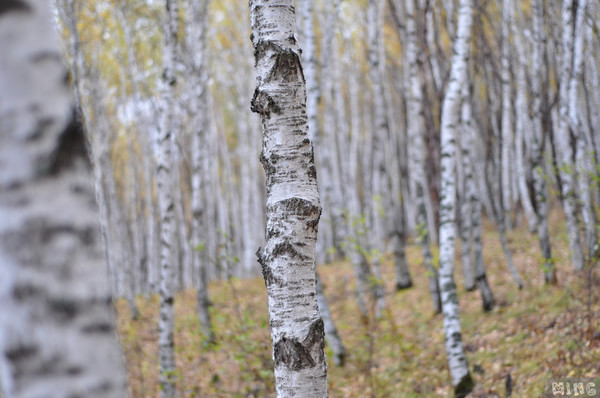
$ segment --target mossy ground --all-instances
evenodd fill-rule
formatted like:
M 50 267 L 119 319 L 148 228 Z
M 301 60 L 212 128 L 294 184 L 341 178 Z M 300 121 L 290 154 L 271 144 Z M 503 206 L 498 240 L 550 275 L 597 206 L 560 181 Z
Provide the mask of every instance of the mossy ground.
M 485 224 L 484 249 L 489 281 L 497 302 L 496 309 L 483 314 L 479 292 L 464 292 L 460 265 L 457 261 L 455 273 L 458 286 L 464 342 L 471 371 L 476 384 L 471 397 L 505 397 L 505 379 L 510 372 L 514 397 L 540 397 L 550 377 L 598 377 L 600 373 L 600 340 L 592 336 L 600 330 L 600 266 L 592 274 L 591 309 L 588 313 L 587 274 L 575 274 L 570 266 L 567 240 L 562 219 L 558 214 L 552 214 L 551 235 L 559 282 L 557 286 L 545 286 L 543 279 L 538 241 L 522 227 L 507 233 L 517 269 L 525 282 L 525 289 L 518 290 L 507 269 L 498 236 L 490 224 Z M 338 368 L 329 363 L 329 379 L 330 397 L 451 397 L 452 393 L 446 361 L 441 315 L 433 315 L 427 288 L 427 282 L 418 247 L 411 244 L 406 251 L 414 284 L 412 288 L 399 292 L 394 291 L 393 267 L 389 257 L 383 267 L 387 296 L 387 307 L 379 322 L 359 317 L 354 292 L 352 268 L 346 261 L 319 267 L 320 272 L 337 326 L 349 354 L 344 368 Z M 176 297 L 176 330 L 175 337 L 179 397 L 260 397 L 275 396 L 265 288 L 262 278 L 211 283 L 210 289 L 213 321 L 218 344 L 206 346 L 195 313 L 196 301 L 194 291 L 184 291 Z M 158 299 L 139 297 L 138 301 L 141 317 L 131 321 L 126 303 L 119 301 L 117 307 L 119 328 L 127 362 L 131 395 L 135 398 L 159 397 L 157 344 L 158 334 Z

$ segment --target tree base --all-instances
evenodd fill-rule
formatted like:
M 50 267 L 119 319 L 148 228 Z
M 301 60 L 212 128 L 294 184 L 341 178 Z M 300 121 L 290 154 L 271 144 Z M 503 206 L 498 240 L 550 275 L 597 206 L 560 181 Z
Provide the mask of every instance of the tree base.
M 411 280 L 406 281 L 408 282 L 396 282 L 396 291 L 400 291 L 408 289 L 412 287 L 413 285 Z
M 465 291 L 468 292 L 472 292 L 476 290 L 477 289 L 476 285 L 471 285 L 467 286 L 464 286 Z
M 465 397 L 472 391 L 475 384 L 469 372 L 461 380 L 454 388 L 455 398 L 461 398 Z

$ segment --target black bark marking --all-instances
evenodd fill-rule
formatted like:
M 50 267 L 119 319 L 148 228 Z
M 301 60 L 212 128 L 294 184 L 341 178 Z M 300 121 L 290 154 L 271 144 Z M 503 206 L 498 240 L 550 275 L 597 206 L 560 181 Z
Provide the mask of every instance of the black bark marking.
M 37 296 L 38 297 L 42 294 L 42 290 L 40 287 L 33 284 L 27 283 L 21 283 L 23 284 L 18 284 L 14 287 L 12 291 L 12 295 L 16 301 L 23 301 Z
M 322 214 L 322 210 L 320 207 L 319 210 L 317 217 L 306 222 L 306 226 L 316 231 L 318 230 L 318 226 L 321 214 Z
M 305 217 L 311 216 L 319 213 L 320 207 L 305 199 L 294 197 L 285 199 L 278 202 L 273 205 L 278 210 L 287 213 Z
M 265 281 L 265 284 L 267 288 L 273 283 L 279 283 L 281 282 L 279 278 L 275 277 L 271 269 L 268 265 L 265 257 L 263 248 L 259 247 L 256 253 L 257 260 L 261 266 L 261 270 Z
M 165 304 L 169 305 L 173 305 L 174 300 L 173 297 L 168 297 L 164 299 Z
M 256 88 L 254 92 L 253 97 L 251 101 L 251 111 L 257 113 L 263 117 L 270 119 L 271 113 L 279 114 L 281 111 L 280 107 L 276 104 L 273 98 L 267 93 Z
M 275 366 L 284 365 L 290 370 L 297 371 L 307 368 L 314 367 L 316 363 L 311 354 L 315 349 L 318 356 L 317 362 L 322 362 L 324 355 L 324 324 L 321 317 L 312 323 L 306 336 L 302 342 L 284 337 L 275 344 L 274 349 Z
M 81 123 L 74 109 L 72 115 L 70 122 L 59 136 L 58 141 L 53 151 L 43 163 L 39 170 L 38 176 L 52 175 L 56 175 L 65 169 L 72 167 L 78 159 L 83 159 L 88 168 L 91 165 L 87 150 L 83 128 Z M 48 121 L 40 120 L 37 127 L 39 129 L 37 133 L 41 135 L 47 126 Z
M 312 350 L 316 347 L 320 353 L 324 353 L 324 335 L 325 337 L 324 328 L 324 321 L 320 318 L 311 324 L 308 334 L 302 343 L 302 344 L 310 350 Z
M 100 322 L 96 323 L 93 323 L 85 326 L 81 329 L 83 333 L 88 334 L 103 334 L 110 333 L 113 331 L 113 327 L 110 323 L 104 322 Z
M 31 58 L 32 63 L 40 63 L 49 60 L 58 62 L 62 62 L 62 59 L 59 53 L 45 50 L 34 54 Z
M 5 353 L 5 357 L 11 362 L 14 363 L 22 361 L 32 357 L 36 355 L 38 351 L 37 346 L 29 345 L 19 345 L 13 348 L 9 348 Z
M 3 14 L 11 12 L 24 12 L 26 13 L 31 11 L 31 7 L 23 1 L 19 0 L 2 0 L 0 3 L 0 18 Z
M 67 321 L 73 319 L 79 312 L 79 305 L 75 300 L 64 298 L 58 299 L 52 299 L 48 300 L 48 307 L 50 312 L 57 318 L 61 321 Z
M 114 387 L 112 383 L 108 381 L 104 381 L 98 386 L 90 390 L 91 393 L 106 393 L 114 389 Z
M 296 82 L 300 78 L 305 81 L 301 64 L 298 54 L 290 49 L 282 49 L 275 55 L 276 59 L 273 67 L 269 73 L 268 79 L 282 80 L 284 82 Z
M 71 376 L 75 376 L 80 374 L 83 372 L 83 368 L 79 366 L 73 366 L 66 369 L 66 373 Z
M 303 255 L 297 251 L 293 244 L 286 238 L 283 242 L 275 244 L 271 252 L 271 256 L 274 257 L 282 256 L 287 254 L 290 258 L 297 258 L 304 261 L 308 259 L 308 257 Z
M 275 366 L 285 366 L 289 369 L 295 371 L 299 371 L 306 368 L 311 368 L 315 366 L 315 362 L 310 353 L 302 344 L 295 340 L 288 339 L 284 337 L 276 343 L 274 347 L 274 358 Z

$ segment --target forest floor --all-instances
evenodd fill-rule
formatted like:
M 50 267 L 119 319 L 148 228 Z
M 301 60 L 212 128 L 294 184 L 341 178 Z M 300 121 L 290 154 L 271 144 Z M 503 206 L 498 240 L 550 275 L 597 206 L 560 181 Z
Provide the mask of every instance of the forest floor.
M 589 290 L 587 273 L 575 274 L 570 266 L 566 231 L 560 215 L 553 213 L 551 223 L 551 236 L 559 281 L 557 286 L 545 286 L 537 239 L 523 227 L 507 233 L 517 269 L 526 284 L 523 290 L 518 290 L 508 271 L 497 234 L 491 224 L 484 225 L 484 250 L 489 282 L 497 302 L 495 309 L 487 314 L 482 311 L 479 292 L 465 292 L 462 286 L 462 273 L 458 261 L 455 272 L 459 293 L 463 338 L 471 371 L 476 383 L 472 397 L 505 397 L 507 374 L 511 376 L 513 397 L 541 397 L 550 377 L 600 377 L 600 267 L 594 267 Z M 445 352 L 442 316 L 433 314 L 419 248 L 412 243 L 406 250 L 414 285 L 411 289 L 394 292 L 393 266 L 389 257 L 383 267 L 388 307 L 379 321 L 360 319 L 355 298 L 352 268 L 346 261 L 320 267 L 319 271 L 339 332 L 349 354 L 344 368 L 334 366 L 328 352 L 330 397 L 452 397 Z M 195 311 L 196 299 L 193 290 L 182 292 L 175 298 L 176 328 L 175 339 L 179 397 L 274 397 L 274 388 L 265 286 L 262 278 L 211 283 L 210 290 L 213 322 L 217 341 L 215 345 L 205 345 Z M 117 302 L 119 328 L 128 366 L 130 389 L 132 398 L 158 397 L 158 297 L 140 298 L 137 302 L 142 316 L 132 321 L 126 302 Z

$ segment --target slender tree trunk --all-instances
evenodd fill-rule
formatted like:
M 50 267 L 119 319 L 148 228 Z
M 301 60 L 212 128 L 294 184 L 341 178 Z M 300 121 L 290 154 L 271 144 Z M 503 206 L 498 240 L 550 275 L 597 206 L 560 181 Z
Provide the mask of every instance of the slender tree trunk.
M 333 354 L 333 361 L 336 366 L 344 366 L 346 355 L 346 350 L 339 335 L 332 316 L 324 291 L 323 285 L 318 274 L 316 275 L 316 285 L 317 299 L 320 313 L 324 324 L 325 338 L 326 342 Z
M 77 120 L 70 88 L 64 79 L 65 73 L 48 3 L 44 1 L 3 2 L 0 23 L 0 51 L 3 65 L 0 80 L 0 114 L 3 121 L 0 125 L 0 253 L 0 268 L 4 277 L 0 293 L 1 320 L 0 349 L 3 354 L 0 360 L 2 391 L 9 398 L 82 396 L 95 398 L 126 397 L 126 376 L 116 338 L 110 290 L 105 271 L 90 176 L 90 164 L 81 123 Z
M 422 251 L 423 260 L 428 278 L 429 289 L 433 304 L 435 313 L 441 312 L 441 302 L 438 281 L 438 271 L 433 265 L 430 243 L 429 224 L 427 220 L 426 197 L 430 195 L 425 169 L 424 156 L 425 152 L 424 141 L 423 99 L 422 86 L 419 70 L 417 52 L 416 10 L 414 0 L 406 0 L 407 61 L 409 70 L 408 77 L 408 82 L 410 89 L 407 101 L 407 127 L 410 143 L 410 148 L 408 152 L 409 162 L 412 166 L 410 169 L 413 174 L 413 185 L 411 190 L 416 207 L 416 235 Z
M 469 86 L 465 85 L 462 89 L 462 106 L 461 110 L 462 128 L 467 132 L 459 137 L 461 146 L 460 155 L 460 161 L 457 165 L 458 174 L 459 196 L 459 231 L 461 242 L 461 260 L 463 275 L 464 287 L 466 291 L 472 291 L 476 288 L 474 271 L 472 261 L 472 243 L 473 233 L 472 216 L 473 212 L 471 198 L 467 191 L 474 188 L 470 154 L 471 148 L 471 115 Z
M 316 296 L 315 251 L 320 208 L 312 144 L 308 137 L 306 111 L 306 90 L 295 35 L 295 15 L 292 0 L 281 0 L 274 3 L 266 0 L 250 0 L 251 27 L 256 59 L 257 85 L 250 108 L 261 116 L 263 124 L 263 147 L 261 158 L 266 174 L 267 196 L 267 240 L 265 248 L 259 249 L 258 254 L 267 288 L 277 397 L 327 397 L 327 369 L 324 352 L 324 325 L 320 316 Z
M 343 186 L 345 190 L 344 194 L 347 199 L 348 210 L 346 216 L 347 229 L 348 231 L 346 252 L 353 267 L 356 278 L 356 287 L 359 310 L 364 319 L 369 315 L 365 297 L 366 291 L 369 287 L 369 280 L 373 277 L 365 254 L 369 250 L 365 232 L 364 213 L 361 207 L 360 199 L 357 191 L 360 179 L 359 160 L 360 155 L 359 150 L 361 143 L 361 128 L 358 79 L 358 75 L 354 62 L 348 62 L 349 65 L 353 65 L 351 71 L 352 77 L 349 81 L 349 94 L 351 117 L 351 134 L 348 149 L 348 156 L 342 157 L 343 170 L 348 171 L 343 174 Z
M 510 27 L 512 23 L 513 15 L 513 0 L 502 0 L 502 38 L 501 61 L 502 103 L 501 144 L 501 171 L 501 189 L 503 209 L 500 221 L 504 223 L 506 230 L 512 229 L 511 217 L 513 193 L 512 187 L 514 156 L 514 138 L 511 89 L 512 83 L 510 72 Z
M 529 138 L 530 133 L 532 129 L 532 123 L 528 112 L 527 89 L 528 91 L 526 70 L 529 60 L 521 38 L 516 38 L 515 42 L 518 58 L 518 62 L 516 62 L 517 74 L 517 93 L 515 106 L 517 110 L 516 115 L 515 153 L 516 175 L 519 197 L 530 232 L 534 233 L 537 225 L 536 216 L 529 192 L 527 181 L 527 167 L 529 163 L 529 158 L 526 153 L 525 145 Z
M 302 43 L 305 55 L 304 70 L 307 94 L 307 118 L 310 139 L 318 129 L 318 106 L 319 86 L 316 78 L 317 60 L 314 26 L 314 19 L 313 12 L 314 4 L 313 0 L 303 0 L 301 9 L 302 15 L 304 43 Z M 343 366 L 346 355 L 346 350 L 340 338 L 333 320 L 320 278 L 317 273 L 317 282 L 316 289 L 319 308 L 324 324 L 325 335 L 326 341 L 333 353 L 334 362 L 336 366 Z M 341 134 L 347 134 L 347 129 L 343 129 L 339 120 L 345 117 L 343 100 L 339 88 L 335 87 L 335 95 L 333 99 L 337 106 L 338 124 Z M 341 82 L 339 74 L 339 62 L 333 57 L 332 73 L 335 83 Z M 340 222 L 339 229 L 344 229 L 343 221 L 340 214 Z M 340 239 L 347 240 L 347 234 L 345 230 Z M 341 191 L 342 178 L 336 183 Z M 340 173 L 343 174 L 343 168 L 340 163 Z M 337 14 L 339 2 L 335 3 Z
M 377 315 L 379 316 L 385 305 L 385 290 L 380 271 L 380 257 L 385 250 L 385 240 L 388 234 L 385 221 L 385 217 L 393 217 L 393 210 L 387 206 L 390 194 L 386 171 L 387 169 L 385 153 L 385 148 L 389 135 L 389 121 L 387 120 L 384 90 L 384 76 L 385 60 L 383 48 L 383 0 L 369 0 L 367 4 L 367 24 L 369 73 L 372 86 L 372 107 L 373 118 L 372 123 L 373 139 L 371 192 L 369 208 L 371 221 L 369 239 L 373 254 L 371 258 L 371 263 L 376 280 L 371 282 L 375 284 L 377 303 Z
M 573 60 L 573 71 L 569 83 L 569 105 L 568 112 L 569 116 L 570 130 L 576 138 L 576 175 L 579 191 L 581 212 L 585 235 L 585 242 L 589 258 L 594 258 L 598 243 L 596 232 L 597 227 L 590 180 L 597 172 L 594 167 L 593 143 L 591 141 L 591 134 L 587 133 L 583 119 L 584 115 L 583 108 L 584 108 L 582 90 L 585 39 L 584 32 L 584 25 L 588 4 L 588 0 L 578 0 L 574 31 Z
M 580 238 L 577 205 L 576 180 L 576 171 L 572 160 L 573 152 L 570 141 L 569 120 L 569 84 L 571 79 L 573 60 L 573 0 L 563 0 L 562 13 L 563 26 L 562 45 L 562 59 L 559 76 L 559 116 L 558 127 L 555 131 L 555 139 L 558 158 L 558 168 L 562 185 L 563 204 L 565 213 L 572 261 L 575 271 L 583 270 L 583 253 Z
M 458 301 L 456 286 L 453 275 L 455 251 L 455 210 L 456 184 L 455 179 L 456 157 L 456 129 L 458 125 L 461 97 L 461 88 L 466 84 L 472 21 L 473 5 L 471 0 L 459 0 L 457 35 L 454 45 L 450 78 L 442 109 L 441 141 L 442 145 L 441 160 L 442 179 L 441 183 L 440 226 L 440 257 L 439 280 L 444 321 L 446 348 L 452 383 L 456 396 L 464 397 L 472 390 L 474 382 L 470 374 L 462 341 Z
M 460 217 L 465 217 L 470 225 L 470 232 L 472 240 L 472 245 L 466 245 L 473 249 L 475 270 L 475 283 L 481 295 L 483 311 L 491 311 L 496 303 L 491 289 L 488 283 L 483 255 L 483 247 L 481 237 L 482 232 L 481 221 L 481 206 L 480 195 L 476 187 L 474 176 L 474 167 L 475 163 L 474 159 L 476 131 L 473 122 L 470 90 L 468 85 L 462 86 L 462 125 L 464 132 L 461 141 L 463 162 L 464 184 L 464 188 L 462 200 L 468 202 L 468 208 L 471 213 L 462 212 Z M 465 254 L 469 256 L 469 265 L 471 268 L 471 250 L 467 250 L 467 254 L 463 252 L 463 262 Z M 461 235 L 462 244 L 466 243 Z
M 163 60 L 163 74 L 161 122 L 158 140 L 157 167 L 158 202 L 161 222 L 160 273 L 160 307 L 159 330 L 159 349 L 161 398 L 174 398 L 176 390 L 176 385 L 174 343 L 174 298 L 175 264 L 173 264 L 176 227 L 175 220 L 173 190 L 173 176 L 171 170 L 173 164 L 171 155 L 175 108 L 175 101 L 174 92 L 176 84 L 175 70 L 176 62 L 177 28 L 178 0 L 165 0 L 166 11 L 165 42 Z

